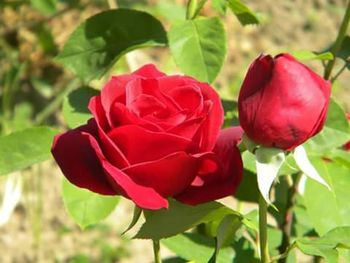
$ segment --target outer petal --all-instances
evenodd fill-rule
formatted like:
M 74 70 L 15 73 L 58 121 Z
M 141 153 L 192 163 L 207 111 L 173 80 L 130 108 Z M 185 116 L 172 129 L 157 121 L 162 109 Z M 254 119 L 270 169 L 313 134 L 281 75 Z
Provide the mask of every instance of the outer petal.
M 89 107 L 90 111 L 92 112 L 95 117 L 97 125 L 99 138 L 100 138 L 103 151 L 109 161 L 119 168 L 122 168 L 129 165 L 129 162 L 120 150 L 108 136 L 107 137 L 106 131 L 101 124 L 101 120 L 104 116 L 100 113 L 103 111 L 101 103 L 100 97 L 96 96 L 98 97 L 94 97 L 90 100 Z
M 61 136 L 54 145 L 53 151 L 55 158 L 58 156 L 57 160 L 67 178 L 73 183 L 80 187 L 89 189 L 95 192 L 105 194 L 121 194 L 135 202 L 139 207 L 147 209 L 153 209 L 168 208 L 168 201 L 153 189 L 139 184 L 138 184 L 127 175 L 107 161 L 95 137 L 89 133 L 78 130 L 74 130 L 67 133 L 68 135 L 64 137 Z M 93 127 L 93 121 L 88 125 L 92 126 L 94 134 L 97 126 Z M 88 130 L 92 130 L 90 126 Z M 84 126 L 82 129 L 86 130 Z
M 87 125 L 82 126 L 78 129 L 72 130 L 56 136 L 53 143 L 52 149 L 52 153 L 61 170 L 68 180 L 79 187 L 88 189 L 94 192 L 107 195 L 114 195 L 119 193 L 109 185 L 105 172 L 101 165 L 99 158 L 92 147 L 90 141 L 96 132 L 96 126 L 91 122 Z
M 189 186 L 197 174 L 200 163 L 199 159 L 189 155 L 184 152 L 176 152 L 159 160 L 137 164 L 124 169 L 122 170 L 136 182 L 141 185 L 152 187 L 154 189 L 163 196 L 166 197 L 175 195 L 179 193 Z
M 233 194 L 237 188 L 241 180 L 243 172 L 243 166 L 240 153 L 236 145 L 240 141 L 243 132 L 240 127 L 223 129 L 220 134 L 214 149 L 214 153 L 210 153 L 202 155 L 203 165 L 201 172 L 187 189 L 175 197 L 178 200 L 184 203 L 194 205 L 214 200 Z M 212 164 L 214 161 L 217 168 Z
M 132 200 L 135 204 L 141 208 L 145 209 L 156 210 L 163 208 L 168 208 L 168 201 L 152 188 L 151 187 L 143 186 L 138 184 L 126 174 L 120 170 L 113 166 L 107 161 L 103 160 L 102 164 L 105 170 L 109 174 L 110 182 L 114 187 L 116 189 L 120 189 L 124 196 Z

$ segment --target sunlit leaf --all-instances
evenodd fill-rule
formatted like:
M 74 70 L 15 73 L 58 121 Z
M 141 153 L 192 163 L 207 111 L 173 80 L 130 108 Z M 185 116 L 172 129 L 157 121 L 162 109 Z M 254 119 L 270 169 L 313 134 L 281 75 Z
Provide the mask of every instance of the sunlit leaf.
M 259 24 L 259 20 L 256 14 L 247 7 L 242 1 L 238 0 L 228 0 L 228 5 L 231 10 L 243 26 L 244 25 L 255 24 Z
M 327 161 L 319 158 L 312 159 L 314 165 L 318 172 L 331 187 L 331 191 L 322 185 L 312 180 L 307 180 L 304 194 L 305 204 L 311 222 L 318 233 L 322 235 L 333 228 L 346 225 L 350 225 L 350 209 L 349 202 L 350 176 L 350 171 L 349 167 L 340 164 L 334 161 Z
M 226 50 L 226 37 L 223 25 L 219 18 L 214 17 L 212 18 L 198 18 L 193 20 L 189 20 L 177 23 L 172 26 L 168 34 L 170 49 L 176 63 L 183 73 L 194 77 L 202 81 L 208 82 L 210 83 L 214 81 L 220 70 L 225 58 Z
M 299 248 L 303 253 L 314 256 L 320 256 L 326 259 L 327 263 L 339 263 L 338 259 L 339 253 L 338 248 L 345 248 L 350 249 L 350 227 L 345 226 L 343 227 L 339 227 L 331 230 L 323 236 L 319 238 L 315 239 L 303 238 L 295 241 L 295 246 Z
M 291 53 L 296 59 L 301 60 L 332 60 L 333 58 L 333 54 L 330 52 L 317 53 L 315 52 L 305 50 L 301 50 L 299 51 L 295 51 Z
M 154 17 L 144 12 L 126 9 L 119 9 L 115 10 L 111 10 L 100 13 L 88 19 L 76 29 L 65 44 L 63 50 L 56 59 L 71 70 L 82 79 L 86 81 L 101 77 L 106 71 L 110 69 L 113 65 L 121 56 L 130 51 L 138 48 L 159 46 L 163 46 L 167 44 L 167 39 L 165 31 L 161 23 Z
M 168 209 L 164 209 L 153 211 L 145 210 L 144 213 L 146 221 L 141 227 L 135 238 L 158 239 L 169 237 L 183 232 L 199 224 L 221 219 L 225 216 L 231 214 L 240 217 L 238 213 L 219 203 L 215 202 L 211 202 L 194 206 L 187 205 L 171 200 L 170 200 Z
M 120 199 L 120 197 L 116 196 L 106 196 L 97 194 L 85 189 L 79 188 L 69 182 L 65 178 L 62 183 L 62 195 L 64 204 L 67 211 L 77 224 L 82 228 L 98 223 L 103 220 L 114 210 Z
M 349 123 L 347 119 L 344 111 L 340 105 L 333 99 L 331 99 L 328 112 L 327 118 L 324 129 L 320 133 L 303 144 L 308 153 L 312 155 L 323 155 L 328 154 L 332 150 L 342 146 L 346 142 L 350 139 L 350 132 Z
M 33 164 L 44 161 L 51 158 L 51 154 L 50 151 L 54 135 L 58 133 L 56 129 L 45 127 L 34 127 L 32 128 L 28 128 L 24 130 L 11 133 L 11 134 L 0 137 L 0 175 L 7 174 L 14 171 L 26 168 Z

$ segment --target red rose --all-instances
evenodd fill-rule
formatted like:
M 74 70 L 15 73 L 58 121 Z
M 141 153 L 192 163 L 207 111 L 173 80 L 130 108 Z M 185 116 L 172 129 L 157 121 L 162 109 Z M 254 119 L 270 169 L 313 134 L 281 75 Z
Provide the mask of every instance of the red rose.
M 274 147 L 286 150 L 291 150 L 304 142 L 311 137 L 317 134 L 322 128 L 325 121 L 329 103 L 330 95 L 330 83 L 299 62 L 289 54 L 280 54 L 273 58 L 269 55 L 266 56 L 262 55 L 256 59 L 250 67 L 243 83 L 239 96 L 238 104 L 239 106 L 239 118 L 241 126 L 248 137 L 258 144 L 269 147 Z
M 62 171 L 71 183 L 104 195 L 122 195 L 134 201 L 139 207 L 147 209 L 159 209 L 169 206 L 166 198 L 171 197 L 188 204 L 196 204 L 214 200 L 234 193 L 241 179 L 243 169 L 240 153 L 236 145 L 240 139 L 242 132 L 240 128 L 231 128 L 220 131 L 223 120 L 223 109 L 218 95 L 209 85 L 184 76 L 167 76 L 159 71 L 152 65 L 146 65 L 132 74 L 113 77 L 106 85 L 99 96 L 90 99 L 89 108 L 94 117 L 85 125 L 57 136 L 53 144 L 52 153 Z

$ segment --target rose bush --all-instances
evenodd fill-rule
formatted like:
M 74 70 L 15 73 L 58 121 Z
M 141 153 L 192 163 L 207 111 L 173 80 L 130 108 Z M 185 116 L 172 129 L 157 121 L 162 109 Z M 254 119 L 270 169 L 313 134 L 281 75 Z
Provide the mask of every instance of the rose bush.
M 122 195 L 134 201 L 139 207 L 147 209 L 160 209 L 168 206 L 167 198 L 172 197 L 186 204 L 198 204 L 233 194 L 241 179 L 243 169 L 240 153 L 236 146 L 240 139 L 242 132 L 239 127 L 220 130 L 223 120 L 223 109 L 218 95 L 209 85 L 185 76 L 168 76 L 158 70 L 152 65 L 146 65 L 132 74 L 114 77 L 105 85 L 100 95 L 91 98 L 89 108 L 94 117 L 85 125 L 56 136 L 52 148 L 54 158 L 69 181 L 77 186 L 105 195 Z
M 311 137 L 317 134 L 322 128 L 326 119 L 330 96 L 330 82 L 325 80 L 310 69 L 299 62 L 289 54 L 280 54 L 273 58 L 269 55 L 262 55 L 255 60 L 250 67 L 243 83 L 238 99 L 240 124 L 248 137 L 256 143 L 264 146 L 280 148 L 286 150 L 291 150 L 304 142 Z

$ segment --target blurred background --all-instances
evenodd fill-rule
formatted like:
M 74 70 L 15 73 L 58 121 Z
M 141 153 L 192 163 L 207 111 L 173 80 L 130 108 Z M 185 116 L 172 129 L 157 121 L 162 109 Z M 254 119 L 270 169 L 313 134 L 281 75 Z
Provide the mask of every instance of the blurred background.
M 113 6 L 132 8 L 149 12 L 162 21 L 166 29 L 175 21 L 184 19 L 186 10 L 186 0 L 124 0 L 116 1 L 94 0 L 12 0 L 0 0 L 0 79 L 1 133 L 5 134 L 34 125 L 46 124 L 59 127 L 63 129 L 67 128 L 61 113 L 62 103 L 66 94 L 83 84 L 54 60 L 56 56 L 69 36 L 79 24 L 87 18 Z M 0 208 L 0 262 L 67 262 L 71 263 L 100 262 L 152 262 L 151 242 L 138 240 L 130 240 L 132 233 L 122 237 L 121 232 L 126 228 L 132 217 L 132 204 L 125 199 L 121 200 L 116 210 L 104 223 L 82 230 L 73 222 L 64 209 L 60 192 L 62 174 L 52 160 L 48 161 L 8 176 L 14 178 L 10 185 L 4 176 L 0 178 L 1 203 L 4 199 L 9 198 Z M 225 99 L 235 99 L 247 69 L 252 60 L 261 53 L 271 53 L 290 52 L 303 50 L 312 51 L 322 51 L 327 49 L 336 37 L 345 6 L 345 0 L 246 0 L 245 3 L 260 17 L 261 25 L 242 26 L 232 14 L 228 13 L 223 17 L 228 40 L 228 53 L 221 71 L 213 85 Z M 163 71 L 169 74 L 178 72 L 167 48 L 134 50 L 128 56 L 121 59 L 107 76 L 98 81 L 94 81 L 89 85 L 99 90 L 111 74 L 116 74 L 133 70 L 146 63 L 154 63 Z M 350 113 L 350 72 L 345 70 L 333 85 L 333 95 Z M 208 2 L 201 13 L 206 16 L 222 15 Z M 321 61 L 306 61 L 305 63 L 317 71 L 320 75 L 324 73 Z M 20 190 L 6 197 L 5 191 L 21 183 Z M 336 65 L 335 73 L 343 65 Z M 161 252 L 165 255 L 171 253 L 165 250 Z M 11 214 L 11 205 L 16 207 Z

